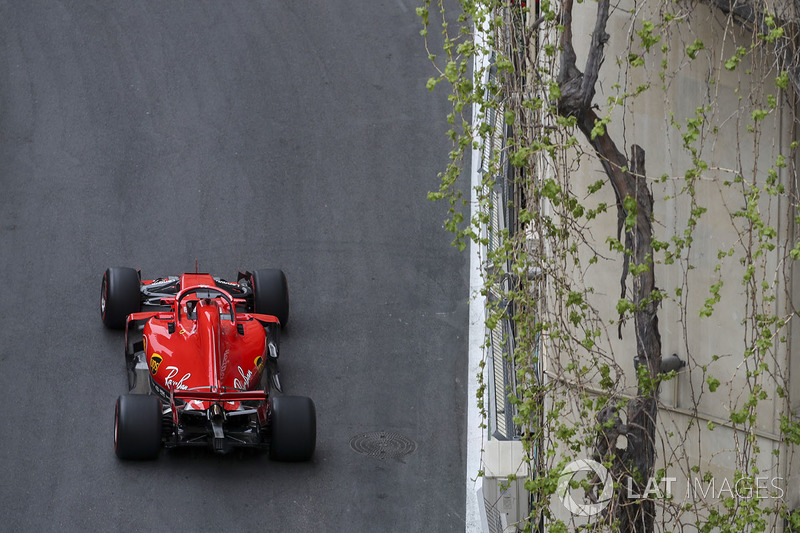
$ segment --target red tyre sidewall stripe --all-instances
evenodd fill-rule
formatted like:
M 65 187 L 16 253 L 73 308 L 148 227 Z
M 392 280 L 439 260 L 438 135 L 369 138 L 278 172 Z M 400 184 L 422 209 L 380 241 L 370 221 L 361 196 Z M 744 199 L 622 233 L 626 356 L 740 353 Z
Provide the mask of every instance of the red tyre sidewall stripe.
M 118 446 L 118 437 L 119 415 L 119 398 L 116 403 L 115 412 L 114 436 L 114 449 L 116 453 Z
M 102 310 L 102 320 L 105 322 L 108 305 L 108 291 L 109 293 L 108 286 L 109 288 L 107 272 L 103 277 L 103 288 L 105 303 L 105 305 Z

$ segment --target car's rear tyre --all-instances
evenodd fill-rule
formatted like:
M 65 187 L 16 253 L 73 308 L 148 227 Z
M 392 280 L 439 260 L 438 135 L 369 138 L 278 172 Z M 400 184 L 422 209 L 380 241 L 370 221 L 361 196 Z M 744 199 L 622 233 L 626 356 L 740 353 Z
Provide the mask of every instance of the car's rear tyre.
M 162 417 L 161 402 L 157 397 L 149 395 L 127 394 L 119 397 L 116 403 L 115 415 L 114 438 L 115 452 L 118 458 L 127 460 L 136 459 L 142 460 L 155 459 L 158 455 L 160 449 L 162 436 Z
M 254 271 L 251 275 L 251 282 L 253 290 L 254 313 L 276 316 L 279 320 L 282 328 L 287 325 L 289 317 L 289 299 L 287 278 L 282 270 L 276 269 L 263 269 Z
M 139 274 L 135 269 L 123 267 L 113 267 L 107 269 L 103 276 L 101 292 L 101 317 L 105 326 L 114 329 L 124 328 L 128 314 L 139 312 L 141 306 L 141 298 Z
M 281 396 L 272 399 L 272 409 L 270 417 L 270 444 L 269 455 L 272 460 L 293 462 L 310 460 L 314 453 L 316 442 L 316 418 L 315 405 L 310 398 L 298 396 Z

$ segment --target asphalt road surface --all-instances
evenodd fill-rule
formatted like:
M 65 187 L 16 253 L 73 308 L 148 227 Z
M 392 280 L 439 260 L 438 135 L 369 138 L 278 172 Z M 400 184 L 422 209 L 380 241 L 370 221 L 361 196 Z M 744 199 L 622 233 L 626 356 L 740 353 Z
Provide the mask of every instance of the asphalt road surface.
M 442 227 L 446 207 L 424 199 L 447 160 L 445 92 L 427 93 L 424 82 L 431 74 L 412 1 L 112 1 L 23 0 L 0 2 L 0 493 L 0 531 L 46 531 L 464 531 L 467 255 L 455 251 Z M 101 276 L 107 266 L 134 266 L 150 278 L 194 270 L 197 259 L 200 270 L 234 278 L 238 269 L 282 267 L 289 278 L 292 309 L 282 346 L 282 377 L 286 393 L 312 396 L 318 410 L 318 448 L 311 464 L 273 464 L 267 457 L 163 452 L 156 462 L 120 463 L 113 453 L 113 406 L 126 387 L 122 333 L 104 330 L 98 313 Z M 417 449 L 400 459 L 370 457 L 351 450 L 350 438 L 379 430 L 412 439 Z

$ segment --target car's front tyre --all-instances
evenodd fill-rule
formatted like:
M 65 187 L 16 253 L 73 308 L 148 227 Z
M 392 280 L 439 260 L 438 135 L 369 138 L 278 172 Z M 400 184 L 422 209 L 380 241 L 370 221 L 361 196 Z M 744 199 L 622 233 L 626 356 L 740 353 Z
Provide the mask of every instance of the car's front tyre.
M 253 291 L 254 313 L 276 316 L 280 322 L 281 327 L 286 327 L 289 317 L 289 298 L 287 277 L 281 269 L 262 269 L 254 271 L 251 275 L 251 283 Z
M 121 267 L 107 268 L 102 281 L 100 307 L 102 320 L 105 326 L 114 329 L 124 328 L 128 314 L 139 312 L 141 306 L 141 296 L 139 275 L 137 271 L 131 268 Z

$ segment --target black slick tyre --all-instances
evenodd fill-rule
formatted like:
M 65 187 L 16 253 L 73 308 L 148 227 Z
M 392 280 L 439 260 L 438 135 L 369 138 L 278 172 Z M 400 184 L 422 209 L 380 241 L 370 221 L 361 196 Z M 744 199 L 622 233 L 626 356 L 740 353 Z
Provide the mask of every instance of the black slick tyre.
M 295 462 L 311 460 L 314 452 L 316 443 L 316 418 L 315 405 L 310 398 L 298 396 L 280 396 L 272 399 L 272 409 L 270 417 L 270 444 L 269 453 L 270 459 L 278 461 Z
M 289 299 L 287 278 L 281 269 L 262 269 L 254 271 L 251 275 L 251 282 L 253 290 L 254 313 L 276 316 L 279 320 L 282 328 L 287 325 L 289 317 Z
M 132 268 L 120 267 L 113 267 L 107 269 L 103 276 L 101 292 L 101 318 L 106 327 L 114 329 L 124 328 L 128 314 L 139 312 L 141 306 L 140 280 L 138 272 Z
M 116 403 L 115 415 L 114 438 L 115 452 L 118 458 L 126 460 L 147 460 L 157 458 L 161 446 L 162 430 L 162 419 L 161 402 L 157 397 L 149 395 L 133 394 L 127 394 L 119 397 Z

